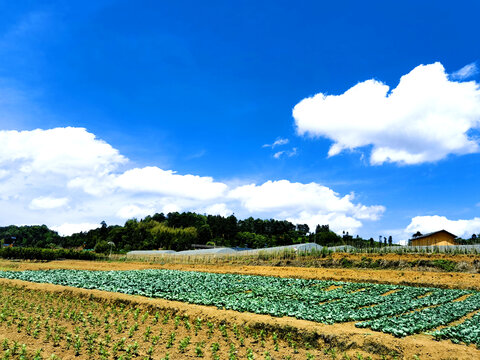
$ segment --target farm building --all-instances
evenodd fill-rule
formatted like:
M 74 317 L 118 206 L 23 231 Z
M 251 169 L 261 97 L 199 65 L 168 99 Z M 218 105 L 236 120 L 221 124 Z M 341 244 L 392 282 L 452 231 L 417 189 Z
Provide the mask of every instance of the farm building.
M 441 246 L 456 245 L 455 239 L 457 236 L 445 230 L 441 230 L 423 235 L 415 236 L 409 240 L 409 246 Z

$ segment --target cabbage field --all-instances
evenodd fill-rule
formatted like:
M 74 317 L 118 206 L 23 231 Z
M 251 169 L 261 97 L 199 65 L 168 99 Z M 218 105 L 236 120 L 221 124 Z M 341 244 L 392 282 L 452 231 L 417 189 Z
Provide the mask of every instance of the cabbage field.
M 244 312 L 267 314 L 278 317 L 287 316 L 329 324 L 355 321 L 357 327 L 368 328 L 401 337 L 421 332 L 431 332 L 436 339 L 450 339 L 456 342 L 474 343 L 480 346 L 480 315 L 468 316 L 464 322 L 450 324 L 480 309 L 480 292 L 471 290 L 445 289 L 379 284 L 300 279 L 170 270 L 95 271 L 79 270 L 47 270 L 45 271 L 0 271 L 0 278 L 16 279 L 40 283 L 49 283 L 87 289 L 95 289 L 185 302 Z

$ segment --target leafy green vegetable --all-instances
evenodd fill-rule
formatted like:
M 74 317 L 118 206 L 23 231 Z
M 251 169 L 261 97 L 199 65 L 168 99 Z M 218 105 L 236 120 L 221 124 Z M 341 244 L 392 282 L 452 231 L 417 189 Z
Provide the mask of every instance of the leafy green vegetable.
M 393 334 L 400 337 L 446 325 L 472 312 L 480 309 L 480 292 L 465 290 L 427 288 L 393 285 L 300 279 L 168 270 L 157 270 L 111 271 L 58 270 L 16 272 L 12 271 L 0 271 L 0 277 L 6 278 L 100 290 L 160 298 L 241 311 L 278 316 L 288 316 L 330 324 L 338 322 L 364 320 L 355 325 Z M 479 343 L 479 317 L 476 316 L 463 324 L 434 333 L 437 338 L 449 338 L 472 343 Z M 477 331 L 470 334 L 464 334 L 469 325 Z M 461 301 L 453 301 L 465 295 L 470 295 Z

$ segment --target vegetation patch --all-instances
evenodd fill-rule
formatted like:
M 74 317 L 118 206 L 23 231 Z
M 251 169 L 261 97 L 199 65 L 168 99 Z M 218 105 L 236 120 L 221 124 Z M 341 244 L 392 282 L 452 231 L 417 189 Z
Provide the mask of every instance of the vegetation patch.
M 86 260 L 96 260 L 103 259 L 103 256 L 96 254 L 92 252 L 72 250 L 70 249 L 48 249 L 24 247 L 5 247 L 0 249 L 0 258 L 10 259 L 33 260 L 45 260 L 45 261 L 61 259 Z
M 318 341 L 320 336 L 313 332 L 301 331 L 294 327 L 270 326 L 258 321 L 252 324 L 220 321 L 206 317 L 193 316 L 171 309 L 125 301 L 109 300 L 99 297 L 82 295 L 71 291 L 56 291 L 32 290 L 24 287 L 4 284 L 0 288 L 0 353 L 3 352 L 3 359 L 59 359 L 63 358 L 90 359 L 116 359 L 121 360 L 141 359 L 146 360 L 161 359 L 203 358 L 212 360 L 223 359 L 237 360 L 247 359 L 331 359 L 333 354 L 341 354 L 346 358 L 356 358 L 373 359 L 358 348 L 347 350 L 333 338 L 326 342 Z
M 171 270 L 96 271 L 72 270 L 51 270 L 47 271 L 0 272 L 0 277 L 34 282 L 58 284 L 88 289 L 94 289 L 180 301 L 196 304 L 214 306 L 218 308 L 276 316 L 289 316 L 301 319 L 331 324 L 339 322 L 360 321 L 356 326 L 392 334 L 399 337 L 436 328 L 441 325 L 447 325 L 469 313 L 480 309 L 480 292 L 466 290 L 427 288 L 393 285 L 284 278 Z

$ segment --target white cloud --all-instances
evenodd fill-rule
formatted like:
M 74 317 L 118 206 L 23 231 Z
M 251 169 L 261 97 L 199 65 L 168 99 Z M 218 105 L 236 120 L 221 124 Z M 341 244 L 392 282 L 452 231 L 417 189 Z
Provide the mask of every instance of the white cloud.
M 290 150 L 283 150 L 275 152 L 273 155 L 274 158 L 277 159 L 281 158 L 282 156 L 291 157 L 296 155 L 297 153 L 297 147 L 296 149 L 295 147 Z M 273 149 L 277 147 L 277 146 L 281 146 L 285 145 L 289 143 L 289 139 L 278 138 L 273 144 L 265 144 L 261 147 L 265 148 L 267 147 Z
M 354 195 L 348 195 L 341 197 L 330 188 L 313 183 L 308 184 L 296 183 L 292 183 L 286 180 L 281 180 L 277 181 L 268 181 L 261 185 L 252 184 L 240 186 L 230 192 L 230 197 L 240 200 L 245 208 L 252 212 L 257 211 L 261 212 L 276 209 L 287 209 L 296 208 L 300 205 L 305 209 L 316 209 L 320 208 L 327 211 L 346 211 L 352 207 L 351 199 Z
M 171 212 L 178 212 L 182 211 L 182 209 L 178 204 L 170 203 L 171 204 L 166 204 L 166 205 L 162 207 L 161 211 L 166 214 L 170 213 Z
M 150 208 L 147 206 L 128 205 L 122 207 L 118 210 L 117 214 L 120 218 L 124 219 L 139 218 L 154 214 L 155 213 L 155 209 L 154 208 Z
M 85 232 L 100 227 L 100 224 L 90 223 L 64 223 L 64 224 L 56 226 L 51 226 L 52 230 L 57 231 L 59 234 L 64 236 L 74 234 L 72 233 Z
M 204 177 L 188 174 L 184 175 L 178 174 L 172 170 L 165 170 L 152 166 L 147 167 L 131 169 L 119 174 L 112 173 L 103 175 L 82 177 L 76 177 L 68 182 L 68 187 L 73 189 L 78 188 L 94 196 L 101 196 L 115 192 L 121 191 L 133 193 L 147 193 L 186 199 L 203 200 L 210 200 L 221 197 L 227 189 L 227 185 L 223 183 L 214 181 L 212 177 Z
M 332 229 L 339 231 L 347 230 L 352 232 L 362 226 L 363 220 L 377 220 L 385 210 L 383 206 L 367 206 L 354 202 L 354 194 L 342 196 L 327 187 L 314 183 L 306 184 L 289 182 L 285 180 L 246 185 L 239 183 L 226 184 L 210 177 L 187 174 L 179 174 L 172 170 L 164 170 L 154 166 L 125 169 L 128 165 L 128 160 L 109 144 L 82 128 L 58 128 L 49 130 L 17 131 L 0 131 L 0 140 L 3 145 L 0 149 L 0 218 L 3 224 L 45 224 L 64 234 L 96 228 L 102 219 L 109 223 L 123 223 L 127 218 L 141 217 L 158 212 L 190 211 L 227 216 L 234 213 L 240 218 L 249 216 L 262 217 L 271 217 L 309 224 L 313 228 L 318 223 L 329 223 Z
M 29 206 L 31 209 L 38 210 L 49 209 L 60 208 L 64 206 L 68 203 L 69 199 L 65 197 L 61 198 L 45 197 L 41 196 L 41 197 L 36 198 L 31 201 Z
M 282 157 L 283 156 L 292 157 L 296 155 L 297 153 L 297 148 L 293 148 L 292 150 L 288 151 L 281 151 L 277 152 L 272 156 L 277 159 L 278 159 Z
M 267 147 L 274 148 L 278 146 L 285 145 L 289 143 L 289 139 L 278 138 L 274 143 L 270 144 L 265 144 L 261 147 Z
M 91 176 L 79 177 L 74 178 L 68 181 L 67 186 L 70 189 L 81 189 L 86 193 L 95 196 L 104 196 L 112 193 L 114 189 L 114 184 L 115 176 L 111 174 L 107 174 L 103 176 L 99 175 L 93 173 Z
M 233 214 L 233 211 L 229 209 L 227 205 L 224 203 L 217 203 L 204 208 L 197 209 L 196 212 L 202 214 L 208 214 L 215 215 L 228 216 Z
M 452 79 L 454 79 L 463 80 L 471 77 L 477 74 L 478 73 L 478 69 L 476 63 L 470 63 L 461 68 L 450 75 Z
M 66 127 L 43 130 L 39 129 L 31 131 L 0 131 L 0 167 L 13 167 L 23 173 L 54 173 L 69 176 L 76 176 L 93 173 L 100 175 L 105 174 L 115 169 L 120 164 L 127 161 L 115 148 L 103 141 L 98 139 L 93 134 L 88 132 L 83 128 Z
M 10 172 L 6 170 L 2 169 L 0 169 L 0 180 L 4 178 L 5 178 L 10 175 Z
M 137 168 L 126 171 L 114 180 L 114 185 L 119 188 L 125 190 L 139 192 L 148 192 L 171 196 L 183 197 L 202 200 L 214 199 L 220 197 L 226 191 L 227 187 L 224 183 L 216 182 L 210 177 L 202 177 L 194 175 L 180 175 L 171 170 L 163 170 L 157 167 L 146 167 L 144 168 Z
M 245 209 L 252 213 L 268 213 L 280 218 L 288 218 L 295 222 L 306 223 L 311 227 L 321 224 L 330 224 L 332 229 L 339 232 L 345 230 L 353 231 L 363 224 L 357 219 L 377 220 L 386 209 L 382 206 L 366 206 L 353 203 L 354 193 L 342 197 L 331 189 L 315 183 L 304 184 L 300 183 L 293 183 L 286 180 L 279 181 L 268 181 L 261 185 L 250 184 L 238 187 L 230 191 L 229 197 L 238 200 Z
M 385 211 L 385 207 L 380 205 L 368 206 L 357 204 L 354 208 L 353 212 L 356 218 L 358 219 L 379 220 L 382 215 Z
M 472 219 L 451 220 L 443 216 L 433 215 L 435 216 L 417 216 L 412 218 L 411 222 L 407 227 L 405 231 L 410 234 L 410 236 L 419 231 L 424 234 L 427 233 L 444 229 L 460 237 L 469 238 L 473 233 L 477 234 L 480 233 L 480 218 L 476 217 Z
M 428 65 L 420 65 L 401 78 L 398 86 L 390 91 L 390 87 L 376 80 L 367 80 L 354 86 L 341 95 L 328 95 L 321 93 L 309 98 L 304 99 L 294 107 L 293 112 L 298 134 L 329 138 L 334 142 L 327 155 L 334 156 L 344 151 L 372 145 L 370 164 L 378 165 L 387 162 L 403 164 L 416 164 L 441 160 L 451 154 L 459 155 L 479 152 L 480 148 L 477 140 L 468 136 L 469 131 L 480 127 L 480 85 L 474 81 L 466 82 L 451 81 L 440 62 Z
M 286 219 L 295 224 L 307 224 L 311 231 L 315 231 L 316 226 L 317 224 L 324 225 L 328 224 L 330 229 L 331 230 L 339 234 L 344 231 L 350 234 L 354 234 L 363 224 L 357 219 L 351 216 L 348 216 L 344 214 L 332 213 L 325 214 L 317 213 L 317 214 L 306 212 L 302 212 L 296 217 L 289 217 Z

